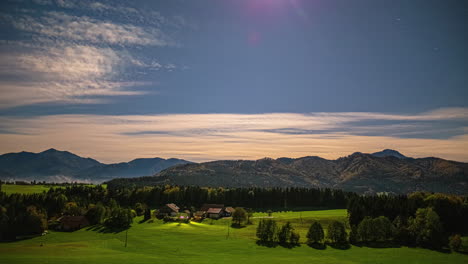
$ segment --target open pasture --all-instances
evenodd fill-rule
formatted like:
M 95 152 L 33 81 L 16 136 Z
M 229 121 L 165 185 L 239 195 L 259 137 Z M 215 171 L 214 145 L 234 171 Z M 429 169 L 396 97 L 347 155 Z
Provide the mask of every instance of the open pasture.
M 152 220 L 148 222 L 140 223 L 141 218 L 136 218 L 130 230 L 117 233 L 106 233 L 101 231 L 96 227 L 89 227 L 71 233 L 61 232 L 51 232 L 47 235 L 27 240 L 0 244 L 0 263 L 141 263 L 286 263 L 444 263 L 468 263 L 468 256 L 457 253 L 443 253 L 426 249 L 402 247 L 398 248 L 386 248 L 352 247 L 346 250 L 335 249 L 329 246 L 324 250 L 313 249 L 305 244 L 305 235 L 310 222 L 318 219 L 325 227 L 331 219 L 346 220 L 346 210 L 323 210 L 321 211 L 287 212 L 274 212 L 271 216 L 281 224 L 287 221 L 291 221 L 296 229 L 300 232 L 302 244 L 298 247 L 290 249 L 279 246 L 272 248 L 257 245 L 255 235 L 256 224 L 261 217 L 268 217 L 267 213 L 255 213 L 253 220 L 254 224 L 240 229 L 229 227 L 231 219 L 211 220 L 205 220 L 201 223 L 191 222 L 190 224 L 164 223 L 159 220 Z M 124 246 L 127 237 L 127 247 Z

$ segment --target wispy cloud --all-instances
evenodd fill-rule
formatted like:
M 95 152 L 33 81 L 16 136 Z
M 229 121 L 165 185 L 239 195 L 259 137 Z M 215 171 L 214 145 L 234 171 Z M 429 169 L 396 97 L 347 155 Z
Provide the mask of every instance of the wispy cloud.
M 407 155 L 416 157 L 435 156 L 453 160 L 468 161 L 468 136 L 466 132 L 468 116 L 455 114 L 460 111 L 466 113 L 466 109 L 457 109 L 451 108 L 413 115 L 402 115 L 378 113 L 317 113 L 303 114 L 281 113 L 246 115 L 248 114 L 181 114 L 140 116 L 60 115 L 32 118 L 0 118 L 0 131 L 7 131 L 2 134 L 2 152 L 26 150 L 39 151 L 49 147 L 69 150 L 87 156 L 91 156 L 107 162 L 114 162 L 128 160 L 137 157 L 178 157 L 198 161 L 221 159 L 255 159 L 265 157 L 279 157 L 283 156 L 296 157 L 316 155 L 332 159 L 350 154 L 356 151 L 371 152 L 387 148 L 395 148 Z M 422 121 L 436 123 L 440 121 L 459 123 L 460 134 L 444 137 L 402 137 L 394 132 L 404 126 L 407 133 L 420 132 L 421 128 L 417 122 Z M 409 117 L 416 123 L 404 124 L 393 130 L 386 125 L 365 126 L 352 124 L 358 120 L 379 120 L 383 119 L 397 121 Z M 425 134 L 439 134 L 438 128 L 424 127 Z M 292 131 L 306 131 L 306 133 L 289 133 Z
M 50 102 L 96 103 L 103 102 L 96 98 L 88 98 L 94 95 L 106 96 L 115 95 L 133 95 L 142 93 L 137 91 L 130 91 L 125 89 L 139 83 L 135 82 L 114 81 L 115 76 L 118 72 L 124 58 L 112 49 L 78 45 L 56 46 L 31 51 L 27 53 L 0 53 L 0 68 L 3 75 L 14 76 L 12 81 L 4 80 L 0 82 L 0 91 L 2 95 L 0 99 L 0 106 L 4 108 L 19 105 Z
M 128 21 L 132 23 L 137 21 L 141 24 L 156 26 L 165 26 L 171 29 L 181 29 L 187 27 L 196 27 L 193 21 L 189 22 L 183 17 L 179 15 L 165 16 L 156 10 L 136 8 L 111 0 L 102 0 L 98 1 L 88 0 L 33 0 L 33 2 L 39 5 L 63 8 L 66 9 L 79 10 L 89 12 L 95 12 L 95 14 L 116 16 L 120 19 Z M 125 4 L 131 4 L 129 1 Z
M 145 28 L 129 24 L 119 24 L 108 21 L 103 21 L 85 16 L 74 16 L 59 12 L 45 12 L 39 18 L 28 14 L 16 16 L 6 16 L 6 19 L 11 21 L 12 25 L 19 30 L 31 33 L 35 37 L 44 37 L 67 41 L 94 43 L 100 43 L 124 45 L 145 45 L 168 46 L 176 45 L 176 42 L 158 28 Z
M 139 14 L 147 20 L 147 12 L 128 7 L 88 1 L 58 1 L 34 0 L 36 4 L 54 7 L 49 11 L 30 9 L 35 6 L 19 7 L 16 12 L 0 13 L 0 23 L 20 34 L 20 37 L 0 39 L 0 108 L 5 108 L 23 105 L 42 103 L 71 103 L 88 104 L 109 102 L 108 96 L 126 96 L 144 94 L 137 86 L 150 84 L 137 79 L 137 71 L 170 71 L 183 68 L 170 63 L 163 63 L 152 57 L 139 58 L 132 54 L 132 49 L 139 47 L 160 47 L 175 46 L 179 44 L 164 30 L 166 23 L 171 28 L 175 19 L 166 18 L 157 12 L 151 25 L 130 19 L 114 21 L 100 16 L 95 17 L 78 15 L 84 13 L 75 11 L 105 10 L 123 14 L 138 14 L 132 19 L 137 19 Z

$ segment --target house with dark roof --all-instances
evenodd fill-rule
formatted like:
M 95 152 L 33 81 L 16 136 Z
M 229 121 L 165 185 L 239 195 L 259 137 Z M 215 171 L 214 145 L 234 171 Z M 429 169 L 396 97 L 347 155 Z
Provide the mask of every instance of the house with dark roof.
M 224 209 L 222 208 L 208 208 L 208 210 L 206 212 L 206 217 L 209 218 L 214 219 L 218 219 L 222 217 L 223 217 L 224 213 Z
M 203 204 L 200 210 L 201 211 L 207 212 L 210 208 L 224 208 L 224 204 Z
M 167 216 L 177 216 L 177 215 L 179 212 L 180 208 L 176 205 L 173 203 L 169 203 L 171 204 L 166 204 L 160 208 L 159 208 L 158 212 L 158 216 L 162 217 Z
M 60 223 L 59 224 L 58 229 L 64 231 L 74 231 L 90 225 L 90 224 L 86 217 L 84 216 L 63 216 L 56 220 Z
M 214 219 L 218 219 L 224 216 L 225 211 L 224 210 L 224 204 L 203 204 L 200 210 L 198 213 L 202 212 L 204 213 L 204 217 Z

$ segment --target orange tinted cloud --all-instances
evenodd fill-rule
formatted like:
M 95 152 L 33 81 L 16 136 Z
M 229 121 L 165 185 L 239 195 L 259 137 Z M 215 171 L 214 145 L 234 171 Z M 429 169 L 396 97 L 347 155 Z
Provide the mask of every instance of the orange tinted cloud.
M 59 115 L 30 118 L 16 118 L 4 117 L 0 118 L 2 135 L 0 134 L 1 152 L 32 151 L 40 151 L 52 147 L 95 158 L 104 162 L 115 162 L 126 161 L 139 157 L 174 157 L 197 161 L 203 161 L 223 159 L 256 159 L 264 157 L 298 157 L 312 155 L 333 159 L 356 152 L 372 152 L 387 148 L 397 149 L 406 155 L 415 157 L 436 156 L 453 160 L 468 161 L 468 136 L 466 127 L 461 128 L 461 134 L 444 138 L 412 138 L 389 134 L 387 130 L 396 129 L 385 125 L 373 126 L 356 126 L 349 128 L 351 121 L 396 119 L 425 120 L 454 119 L 466 121 L 466 116 L 458 114 L 465 109 L 445 109 L 416 115 L 390 115 L 378 113 L 323 113 L 301 114 L 283 113 L 261 114 L 185 114 L 124 116 L 80 115 Z M 417 124 L 402 124 L 410 133 L 422 133 Z M 365 131 L 371 131 L 373 135 L 366 135 Z

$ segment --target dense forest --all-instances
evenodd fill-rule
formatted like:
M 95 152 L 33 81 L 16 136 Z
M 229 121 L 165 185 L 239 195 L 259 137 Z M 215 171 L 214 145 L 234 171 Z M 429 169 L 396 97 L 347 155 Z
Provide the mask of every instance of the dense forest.
M 351 242 L 370 242 L 380 240 L 375 237 L 382 237 L 387 240 L 392 240 L 400 245 L 417 246 L 432 248 L 441 248 L 447 245 L 449 238 L 460 237 L 460 234 L 468 234 L 468 197 L 462 196 L 417 192 L 408 195 L 392 196 L 354 196 L 348 202 L 347 208 L 351 230 L 350 237 Z M 385 234 L 377 235 L 385 232 L 389 234 Z
M 106 188 L 102 186 L 71 185 L 66 187 L 52 188 L 47 192 L 32 194 L 12 194 L 0 193 L 0 240 L 12 240 L 19 236 L 39 234 L 53 226 L 55 220 L 62 216 L 85 216 L 91 224 L 101 224 L 110 228 L 124 228 L 130 226 L 135 215 L 150 215 L 150 208 L 156 208 L 167 203 L 175 203 L 181 208 L 194 209 L 205 203 L 225 204 L 230 206 L 251 208 L 256 211 L 276 210 L 280 211 L 319 208 L 347 208 L 349 219 L 346 229 L 351 230 L 348 236 L 350 242 L 363 242 L 377 240 L 383 237 L 403 244 L 430 247 L 440 247 L 447 244 L 449 236 L 468 233 L 468 197 L 462 196 L 416 192 L 408 195 L 375 195 L 369 196 L 332 189 L 285 188 L 206 188 L 191 186 L 178 186 L 126 187 Z M 383 230 L 391 230 L 391 236 L 385 233 L 373 236 Z

